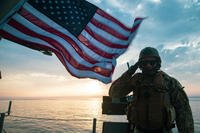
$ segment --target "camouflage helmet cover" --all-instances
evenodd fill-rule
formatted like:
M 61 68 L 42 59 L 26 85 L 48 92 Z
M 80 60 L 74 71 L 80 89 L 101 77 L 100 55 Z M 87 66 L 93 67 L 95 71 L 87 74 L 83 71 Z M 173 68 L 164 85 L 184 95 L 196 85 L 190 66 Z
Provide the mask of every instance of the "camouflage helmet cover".
M 161 61 L 161 59 L 157 50 L 158 49 L 156 49 L 152 47 L 147 47 L 143 49 L 142 49 L 139 55 L 139 60 L 140 62 L 143 58 L 148 57 L 156 57 L 160 63 Z

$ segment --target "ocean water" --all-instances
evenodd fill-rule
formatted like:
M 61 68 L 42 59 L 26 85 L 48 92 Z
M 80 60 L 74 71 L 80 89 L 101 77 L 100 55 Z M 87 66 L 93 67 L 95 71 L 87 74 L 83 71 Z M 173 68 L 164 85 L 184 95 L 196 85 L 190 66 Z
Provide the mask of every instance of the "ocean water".
M 92 133 L 93 118 L 97 118 L 96 133 L 102 133 L 102 125 L 103 121 L 127 122 L 126 116 L 116 116 L 102 115 L 101 109 L 102 99 L 100 98 L 90 98 L 72 99 L 64 99 L 42 100 L 13 100 L 12 102 L 11 115 L 5 118 L 4 126 L 4 130 L 8 133 Z M 200 98 L 190 98 L 190 103 L 192 110 L 194 118 L 195 126 L 195 133 L 200 133 Z M 4 112 L 7 110 L 9 101 L 1 100 L 0 103 L 0 112 Z M 175 133 L 177 132 L 177 129 L 173 129 Z

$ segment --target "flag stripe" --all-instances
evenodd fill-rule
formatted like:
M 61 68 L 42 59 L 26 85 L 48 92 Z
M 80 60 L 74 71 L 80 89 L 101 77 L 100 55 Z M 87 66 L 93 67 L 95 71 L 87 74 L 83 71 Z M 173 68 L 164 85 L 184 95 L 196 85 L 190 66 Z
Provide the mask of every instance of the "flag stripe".
M 94 33 L 90 28 L 86 26 L 85 29 L 86 32 L 85 33 L 89 34 L 94 38 L 100 42 L 112 48 L 126 48 L 129 46 L 117 44 L 112 43 L 101 36 L 97 34 Z M 83 36 L 87 36 L 85 35 L 83 34 Z
M 34 8 L 29 4 L 27 3 L 25 3 L 23 7 L 29 12 L 31 12 L 33 15 L 38 17 L 41 21 L 50 26 L 55 27 L 57 28 L 55 29 L 64 34 L 66 34 L 75 41 L 86 54 L 98 61 L 101 62 L 102 60 L 106 61 L 110 61 L 112 60 L 103 57 L 97 54 L 93 51 L 88 48 L 83 44 L 74 36 L 68 31 L 60 26 L 44 15 L 40 13 Z
M 94 13 L 96 14 L 92 17 L 95 19 L 99 22 L 103 24 L 108 26 L 116 31 L 121 34 L 128 37 L 130 33 L 130 30 L 128 31 L 121 27 L 119 25 L 112 21 L 102 16 L 101 17 L 98 13 Z
M 97 63 L 97 61 L 96 61 L 92 58 L 84 53 L 83 51 L 76 43 L 73 39 L 66 35 L 51 27 L 47 25 L 34 16 L 28 12 L 23 8 L 22 8 L 20 12 L 21 15 L 32 23 L 45 30 L 51 33 L 53 33 L 58 36 L 62 38 L 72 46 L 78 54 L 82 57 L 87 61 L 93 64 Z
M 18 30 L 27 34 L 31 36 L 39 38 L 43 40 L 44 40 L 57 49 L 62 52 L 65 57 L 67 60 L 73 67 L 78 68 L 81 70 L 88 70 L 93 71 L 97 73 L 105 76 L 109 76 L 110 75 L 110 71 L 108 70 L 102 69 L 101 72 L 96 71 L 96 66 L 92 67 L 87 67 L 79 63 L 71 56 L 70 55 L 66 49 L 55 40 L 49 37 L 48 37 L 41 35 L 38 34 L 34 32 L 22 25 L 16 21 L 12 19 L 7 23 L 12 26 Z
M 121 39 L 116 37 L 101 29 L 97 27 L 91 23 L 88 23 L 87 27 L 91 29 L 95 34 L 97 34 L 103 38 L 111 43 L 117 44 L 120 45 L 127 45 L 128 41 L 129 40 L 121 40 Z M 130 31 L 130 33 L 129 36 L 131 33 Z
M 93 65 L 92 65 L 89 63 L 85 61 L 79 56 L 77 54 L 71 46 L 70 48 L 71 44 L 70 46 L 65 40 L 63 40 L 60 38 L 56 36 L 55 35 L 55 34 L 46 33 L 46 31 L 39 29 L 39 27 L 33 25 L 33 24 L 26 20 L 27 21 L 26 23 L 24 22 L 25 20 L 22 20 L 24 19 L 20 17 L 20 20 L 19 17 L 19 15 L 17 15 L 12 18 L 15 18 L 17 21 L 19 18 L 19 21 L 24 25 L 28 25 L 29 29 L 35 31 L 35 32 L 44 33 L 42 34 L 55 39 L 61 44 L 67 49 L 69 53 L 71 53 L 78 63 L 79 62 L 81 64 L 89 66 L 87 67 L 95 66 Z M 106 65 L 98 65 L 101 67 L 105 68 L 104 66 Z
M 136 18 L 134 22 L 134 25 L 131 30 L 132 34 L 134 32 L 136 32 L 140 25 L 143 19 L 144 18 Z
M 31 0 L 25 3 L 21 9 L 6 23 L 1 31 L 0 29 L 0 35 L 8 39 L 34 49 L 45 51 L 53 51 L 71 75 L 80 78 L 90 78 L 97 79 L 105 83 L 109 83 L 116 64 L 116 58 L 126 51 L 131 41 L 134 37 L 141 22 L 142 18 L 135 19 L 135 21 L 132 28 L 127 27 L 116 19 L 100 9 L 92 8 L 94 5 L 86 3 L 82 0 L 80 7 L 78 1 L 71 0 L 59 2 L 58 1 L 54 4 L 47 1 L 37 1 Z M 79 6 L 75 7 L 75 2 Z M 65 2 L 65 6 L 61 4 Z
M 124 29 L 124 30 L 131 31 L 131 28 L 129 28 L 123 24 L 113 17 L 108 14 L 102 10 L 101 9 L 97 9 L 96 13 L 97 13 L 105 18 L 106 18 L 114 22 Z
M 81 35 L 78 35 L 80 36 L 79 39 L 80 41 L 84 41 L 81 39 L 81 36 L 82 36 L 88 40 L 86 41 L 88 41 L 92 44 L 99 49 L 100 49 L 108 53 L 115 54 L 121 54 L 124 50 L 125 52 L 126 48 L 112 48 L 102 43 L 97 40 L 92 36 L 89 34 L 84 30 Z
M 90 22 L 97 27 L 103 30 L 104 31 L 105 31 L 114 36 L 122 40 L 128 40 L 128 37 L 125 36 L 119 33 L 113 29 L 108 26 L 97 21 L 96 19 L 92 18 Z
M 80 41 L 81 39 L 81 42 L 87 46 L 89 48 L 98 54 L 107 58 L 113 59 L 111 58 L 115 57 L 116 54 L 111 54 L 107 53 L 104 51 L 100 49 L 99 49 L 92 44 L 91 44 L 89 40 L 82 35 L 79 35 L 78 39 L 79 38 Z
M 98 79 L 104 82 L 105 83 L 109 83 L 111 81 L 110 77 L 106 77 L 98 74 L 94 72 L 88 71 L 84 71 L 78 70 L 74 68 L 68 63 L 65 61 L 65 57 L 62 54 L 62 53 L 55 49 L 51 48 L 47 46 L 45 46 L 42 44 L 40 44 L 28 41 L 18 38 L 15 36 L 3 30 L 0 30 L 0 34 L 5 38 L 9 40 L 11 40 L 11 39 L 16 42 L 20 42 L 19 43 L 31 48 L 36 49 L 49 50 L 55 53 L 58 58 L 61 62 L 66 68 L 71 75 L 79 78 L 84 78 L 89 77 L 93 79 Z

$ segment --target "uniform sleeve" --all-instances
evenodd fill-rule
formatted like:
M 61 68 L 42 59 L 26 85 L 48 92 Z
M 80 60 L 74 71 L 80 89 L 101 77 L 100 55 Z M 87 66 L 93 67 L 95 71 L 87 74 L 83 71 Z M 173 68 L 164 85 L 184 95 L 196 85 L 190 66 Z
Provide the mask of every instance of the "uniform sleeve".
M 189 104 L 189 101 L 187 96 L 183 88 L 179 82 L 175 79 L 174 79 L 171 84 L 174 89 L 172 90 L 174 90 L 172 94 L 172 102 L 175 108 L 176 112 L 176 123 L 179 133 L 194 133 L 194 123 L 191 108 Z
M 128 71 L 126 72 L 120 77 L 112 83 L 110 88 L 109 91 L 109 96 L 113 97 L 114 98 L 120 98 L 125 96 L 131 92 L 132 90 L 131 81 L 132 73 L 131 75 Z

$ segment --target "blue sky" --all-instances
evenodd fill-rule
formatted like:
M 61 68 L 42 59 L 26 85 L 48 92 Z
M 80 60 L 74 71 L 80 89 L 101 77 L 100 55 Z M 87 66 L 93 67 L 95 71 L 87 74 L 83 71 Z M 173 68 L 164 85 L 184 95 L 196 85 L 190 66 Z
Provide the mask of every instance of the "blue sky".
M 132 64 L 137 61 L 140 50 L 148 45 L 156 48 L 159 50 L 162 60 L 162 70 L 166 72 L 180 81 L 188 95 L 200 95 L 199 83 L 200 79 L 200 25 L 200 0 L 143 0 L 145 1 L 137 0 L 88 0 L 91 2 L 111 14 L 122 22 L 128 24 L 126 25 L 131 26 L 135 17 L 147 17 L 142 24 L 135 39 L 133 41 L 127 52 L 118 58 L 116 68 L 113 76 L 113 80 L 120 76 L 123 72 L 127 70 L 126 62 Z M 0 81 L 0 96 L 5 97 L 34 97 L 57 96 L 73 96 L 102 95 L 107 95 L 110 84 L 106 85 L 98 81 L 89 79 L 78 79 L 70 75 L 55 56 L 47 56 L 37 51 L 32 50 L 11 42 L 2 39 L 0 42 L 0 69 L 2 74 L 2 78 Z

